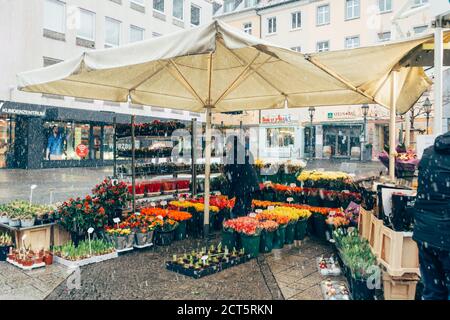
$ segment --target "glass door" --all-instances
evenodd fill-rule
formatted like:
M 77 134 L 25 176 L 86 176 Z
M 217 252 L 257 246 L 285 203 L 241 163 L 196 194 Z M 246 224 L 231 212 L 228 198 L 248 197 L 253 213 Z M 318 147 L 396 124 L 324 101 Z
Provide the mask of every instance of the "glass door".
M 350 156 L 349 151 L 349 142 L 350 144 L 349 134 L 348 130 L 344 129 L 340 129 L 338 130 L 337 141 L 337 150 L 336 157 L 348 157 Z

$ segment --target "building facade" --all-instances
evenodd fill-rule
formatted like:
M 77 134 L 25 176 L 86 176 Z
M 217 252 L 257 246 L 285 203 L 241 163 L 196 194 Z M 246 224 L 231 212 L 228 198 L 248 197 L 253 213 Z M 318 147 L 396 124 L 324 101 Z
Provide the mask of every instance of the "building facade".
M 204 115 L 150 106 L 144 106 L 58 96 L 25 93 L 17 90 L 16 79 L 17 73 L 48 66 L 81 54 L 85 51 L 115 47 L 191 28 L 212 21 L 213 3 L 208 0 L 101 0 L 97 1 L 85 0 L 16 0 L 14 1 L 0 1 L 0 41 L 4 46 L 0 63 L 0 168 L 37 168 L 98 165 L 107 165 L 112 158 L 112 126 L 114 116 L 118 122 L 129 122 L 130 115 L 136 115 L 143 121 L 157 118 L 164 119 L 189 120 L 193 118 L 201 119 Z M 45 155 L 46 145 L 54 127 L 72 137 L 71 150 L 64 159 L 49 160 Z M 89 155 L 81 160 L 74 152 L 74 148 L 81 144 L 89 148 Z
M 224 0 L 224 6 L 217 11 L 214 17 L 252 35 L 299 52 L 306 53 L 351 49 L 416 36 L 431 30 L 431 16 L 427 0 L 256 0 Z M 300 109 L 261 111 L 259 120 L 265 117 L 275 119 L 282 113 L 286 119 L 296 119 L 288 124 L 273 123 L 267 124 L 260 122 L 263 140 L 259 142 L 259 148 L 267 147 L 267 140 L 278 131 L 283 136 L 288 135 L 292 138 L 279 138 L 284 143 L 279 148 L 281 156 L 288 158 L 292 156 L 326 158 L 362 159 L 361 153 L 368 149 L 374 159 L 384 147 L 388 140 L 389 111 L 379 106 L 371 105 L 367 117 L 363 116 L 361 106 L 317 107 L 311 124 L 308 109 Z M 414 128 L 416 133 L 425 131 L 426 114 L 420 111 L 418 116 L 414 118 Z M 396 19 L 396 15 L 406 8 L 418 10 L 415 14 L 403 19 Z M 399 116 L 397 120 L 399 130 L 398 139 L 404 118 Z M 420 108 L 424 101 L 420 99 L 416 109 Z M 411 141 L 414 146 L 414 132 Z M 270 154 L 276 153 L 278 149 L 274 149 Z M 286 126 L 290 128 L 291 132 L 286 130 Z M 432 95 L 428 96 L 433 103 Z

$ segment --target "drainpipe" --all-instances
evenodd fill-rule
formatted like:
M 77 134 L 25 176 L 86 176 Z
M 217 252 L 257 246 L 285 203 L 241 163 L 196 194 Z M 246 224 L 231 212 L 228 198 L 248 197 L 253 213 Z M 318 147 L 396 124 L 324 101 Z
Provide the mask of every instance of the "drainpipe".
M 255 9 L 256 14 L 259 18 L 259 38 L 262 39 L 262 16 L 259 14 L 257 9 Z

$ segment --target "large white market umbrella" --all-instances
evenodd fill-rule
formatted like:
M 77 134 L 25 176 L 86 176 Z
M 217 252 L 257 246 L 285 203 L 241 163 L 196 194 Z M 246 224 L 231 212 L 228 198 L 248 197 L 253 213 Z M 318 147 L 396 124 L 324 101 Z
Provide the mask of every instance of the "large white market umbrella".
M 368 89 L 359 87 L 325 66 L 319 65 L 303 54 L 274 45 L 236 30 L 219 21 L 215 21 L 206 25 L 157 38 L 116 48 L 86 52 L 77 57 L 46 68 L 22 73 L 18 75 L 19 90 L 84 98 L 149 105 L 200 112 L 206 110 L 205 219 L 204 224 L 209 226 L 209 186 L 211 149 L 211 112 L 220 112 L 280 108 L 287 102 L 290 107 L 302 107 L 332 105 L 349 105 L 367 103 L 380 103 Z M 423 81 L 419 74 L 409 81 Z M 398 87 L 403 88 L 402 83 L 405 79 L 398 78 Z M 348 59 L 348 68 L 354 68 L 352 61 Z M 380 64 L 384 61 L 374 61 Z M 364 73 L 364 67 L 359 70 Z

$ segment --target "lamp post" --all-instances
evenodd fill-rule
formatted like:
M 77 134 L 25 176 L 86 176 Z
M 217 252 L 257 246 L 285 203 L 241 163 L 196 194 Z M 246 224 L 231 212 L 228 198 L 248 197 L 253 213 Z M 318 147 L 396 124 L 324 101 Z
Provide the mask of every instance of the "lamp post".
M 425 107 L 426 119 L 426 132 L 428 135 L 429 131 L 429 122 L 430 116 L 432 109 L 432 105 L 429 98 L 427 97 L 423 105 L 424 109 Z
M 367 142 L 367 117 L 369 113 L 369 108 L 370 108 L 368 104 L 363 104 L 361 107 L 362 114 L 364 119 L 363 130 L 363 142 L 362 140 L 363 145 L 361 149 L 361 159 L 362 161 L 365 160 L 364 157 L 364 153 L 365 147 L 364 147 Z
M 310 107 L 308 111 L 309 111 L 310 121 L 310 144 L 309 149 L 310 159 L 313 159 L 313 122 L 315 111 L 315 107 Z

